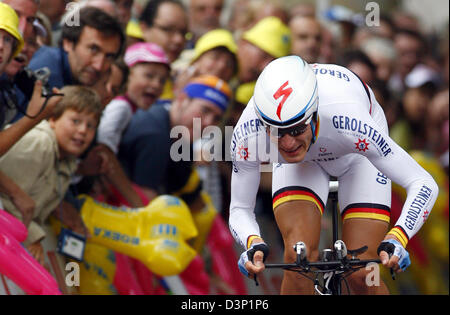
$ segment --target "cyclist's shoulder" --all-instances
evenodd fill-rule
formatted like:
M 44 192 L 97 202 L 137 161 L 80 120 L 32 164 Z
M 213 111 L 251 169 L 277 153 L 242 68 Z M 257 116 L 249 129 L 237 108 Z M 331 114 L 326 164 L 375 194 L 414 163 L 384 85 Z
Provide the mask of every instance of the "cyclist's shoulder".
M 338 79 L 342 78 L 346 80 L 347 78 L 343 77 L 343 75 L 351 76 L 352 78 L 356 76 L 355 75 L 352 71 L 345 67 L 341 65 L 329 63 L 328 64 L 322 63 L 314 63 L 310 65 L 316 75 L 321 74 L 327 74 Z
M 233 140 L 237 142 L 247 141 L 252 139 L 263 134 L 265 138 L 265 130 L 262 122 L 258 118 L 255 111 L 253 100 L 252 98 L 242 113 L 237 123 L 233 130 Z
M 321 127 L 331 124 L 334 120 L 339 119 L 346 119 L 346 117 L 350 119 L 354 118 L 360 120 L 365 121 L 369 118 L 370 114 L 366 106 L 360 102 L 356 99 L 347 98 L 345 99 L 340 99 L 339 97 L 335 97 L 333 100 L 323 101 L 319 99 L 318 113 L 321 123 Z
M 257 117 L 255 110 L 254 99 L 253 95 L 250 100 L 242 112 L 240 117 L 236 125 L 237 126 L 250 119 L 258 118 Z
M 342 66 L 334 64 L 317 64 L 311 64 L 313 71 L 316 75 L 318 87 L 319 104 L 323 106 L 329 103 L 358 103 L 365 104 L 369 102 L 365 88 L 364 90 L 363 82 L 350 70 Z

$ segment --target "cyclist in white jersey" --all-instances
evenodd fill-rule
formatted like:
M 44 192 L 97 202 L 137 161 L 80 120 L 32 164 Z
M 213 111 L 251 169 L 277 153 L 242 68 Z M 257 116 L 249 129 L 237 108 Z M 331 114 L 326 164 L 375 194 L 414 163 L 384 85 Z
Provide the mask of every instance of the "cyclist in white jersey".
M 264 270 L 263 260 L 267 257 L 269 247 L 263 240 L 254 213 L 255 200 L 259 185 L 261 167 L 268 163 L 273 163 L 273 208 L 276 221 L 284 240 L 285 250 L 284 259 L 288 262 L 296 261 L 293 246 L 297 241 L 305 242 L 308 249 L 308 260 L 317 260 L 321 218 L 327 198 L 330 176 L 338 177 L 339 185 L 338 200 L 343 219 L 342 238 L 348 248 L 355 249 L 367 245 L 369 250 L 360 256 L 361 260 L 379 257 L 383 264 L 397 272 L 403 271 L 410 264 L 409 255 L 405 248 L 409 239 L 415 235 L 428 217 L 438 194 L 438 187 L 432 177 L 389 137 L 386 118 L 371 89 L 352 72 L 338 65 L 322 64 L 309 65 L 296 55 L 275 59 L 263 71 L 256 83 L 254 94 L 235 127 L 230 148 L 233 164 L 229 225 L 234 238 L 247 250 L 240 256 L 239 267 L 242 273 L 250 277 Z M 400 218 L 389 231 L 391 192 L 391 179 L 406 189 L 407 196 Z M 312 283 L 290 271 L 285 271 L 280 293 L 313 293 Z M 354 293 L 389 293 L 385 285 L 370 287 L 366 286 L 366 270 L 362 269 L 348 277 L 350 288 Z

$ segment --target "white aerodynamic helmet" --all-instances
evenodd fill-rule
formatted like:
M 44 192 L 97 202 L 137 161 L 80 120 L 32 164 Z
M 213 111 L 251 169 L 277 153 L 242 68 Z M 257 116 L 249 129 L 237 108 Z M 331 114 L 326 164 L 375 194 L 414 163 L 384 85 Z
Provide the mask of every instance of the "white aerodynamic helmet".
M 255 86 L 253 99 L 257 116 L 264 124 L 278 128 L 288 128 L 302 122 L 306 124 L 310 123 L 312 118 L 317 111 L 318 105 L 318 89 L 316 77 L 312 69 L 304 60 L 297 56 L 287 56 L 276 59 L 268 64 L 258 78 Z

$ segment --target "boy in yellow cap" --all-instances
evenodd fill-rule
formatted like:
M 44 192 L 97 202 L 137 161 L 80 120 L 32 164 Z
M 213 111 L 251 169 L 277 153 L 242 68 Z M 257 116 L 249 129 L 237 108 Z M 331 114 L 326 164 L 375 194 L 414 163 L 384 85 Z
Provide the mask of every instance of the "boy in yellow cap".
M 256 80 L 264 68 L 268 63 L 276 58 L 288 55 L 290 51 L 291 35 L 289 28 L 278 17 L 270 16 L 262 19 L 250 29 L 242 34 L 242 37 L 238 43 L 239 77 L 239 82 L 244 83 Z
M 237 55 L 237 45 L 230 31 L 223 29 L 215 29 L 206 33 L 201 37 L 198 40 L 194 48 L 194 53 L 191 65 L 195 66 L 198 71 L 197 75 L 209 74 L 214 75 L 227 82 L 236 74 L 238 69 Z
M 179 60 L 174 65 L 176 75 L 175 90 L 179 90 L 183 88 L 186 83 L 193 77 L 201 75 L 213 75 L 227 82 L 236 76 L 238 70 L 237 49 L 237 45 L 230 31 L 223 29 L 214 29 L 201 36 L 196 43 L 194 49 L 186 50 L 182 53 L 183 61 Z
M 24 43 L 23 39 L 21 35 L 18 30 L 18 26 L 19 20 L 17 15 L 15 11 L 8 5 L 0 2 L 0 76 L 6 67 L 10 60 L 20 52 Z

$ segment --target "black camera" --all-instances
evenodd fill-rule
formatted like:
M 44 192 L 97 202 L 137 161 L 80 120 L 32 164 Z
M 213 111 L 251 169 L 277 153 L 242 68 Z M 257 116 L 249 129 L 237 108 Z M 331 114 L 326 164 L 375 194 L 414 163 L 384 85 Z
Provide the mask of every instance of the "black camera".
M 45 67 L 44 67 L 34 71 L 34 74 L 36 79 L 41 81 L 42 83 L 42 96 L 45 97 L 46 97 L 52 94 L 52 90 L 48 82 L 51 72 L 49 68 Z
M 43 97 L 47 97 L 52 94 L 52 90 L 48 82 L 51 72 L 48 67 L 44 67 L 34 71 L 26 67 L 15 76 L 14 82 L 17 86 L 24 94 L 29 101 L 32 96 L 33 91 L 36 80 L 42 80 L 42 93 L 41 93 Z

